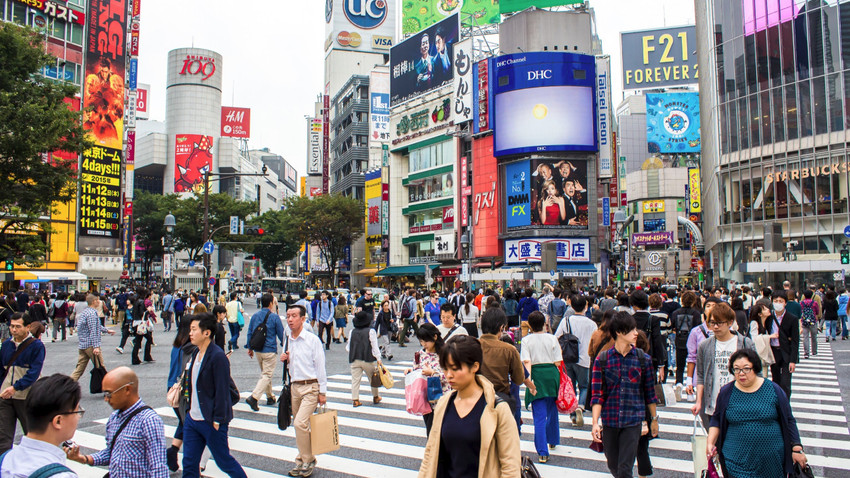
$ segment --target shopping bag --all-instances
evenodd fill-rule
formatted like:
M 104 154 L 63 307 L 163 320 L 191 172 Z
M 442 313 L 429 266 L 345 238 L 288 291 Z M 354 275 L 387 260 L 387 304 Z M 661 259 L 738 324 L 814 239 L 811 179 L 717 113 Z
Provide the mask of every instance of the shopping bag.
M 245 323 L 244 316 L 241 310 L 237 308 L 237 323 L 240 328 L 244 327 Z
M 291 424 L 292 417 L 291 398 L 291 387 L 290 378 L 288 370 L 288 362 L 284 362 L 283 379 L 283 385 L 278 397 L 278 412 L 277 416 L 278 428 L 281 430 L 286 430 Z
M 382 364 L 380 366 L 380 373 L 382 385 L 387 389 L 392 389 L 394 384 L 394 380 L 392 375 L 390 371 Z
M 694 478 L 702 478 L 703 474 L 708 468 L 708 462 L 706 454 L 707 448 L 707 434 L 700 418 L 697 414 L 694 419 L 693 429 L 691 443 L 692 441 L 692 451 L 694 467 Z
M 674 390 L 671 384 L 666 384 L 656 383 L 655 388 L 656 394 L 658 401 L 657 406 L 661 407 L 668 406 L 672 406 L 677 404 Z
M 427 399 L 427 383 L 420 370 L 413 370 L 405 375 L 405 394 L 406 408 L 407 412 L 413 415 L 420 416 L 425 415 L 433 411 Z
M 760 356 L 764 365 L 774 365 L 776 362 L 770 343 L 770 337 L 766 334 L 760 334 L 754 337 L 754 341 L 758 355 Z
M 97 394 L 102 393 L 102 383 L 103 379 L 107 373 L 107 371 L 104 366 L 101 358 L 97 356 L 97 360 L 93 360 L 93 369 L 91 370 L 90 393 Z
M 710 460 L 712 461 L 708 461 L 707 468 L 702 474 L 702 478 L 723 478 L 718 471 L 718 467 L 715 464 L 715 460 Z
M 566 414 L 573 413 L 577 407 L 577 398 L 575 392 L 575 388 L 572 381 L 567 375 L 563 366 L 563 364 L 560 369 L 560 382 L 558 394 L 556 401 L 556 405 L 559 412 Z
M 428 401 L 435 401 L 439 399 L 443 394 L 442 384 L 441 380 L 439 376 L 428 376 L 427 379 L 427 397 Z
M 316 413 L 310 416 L 311 440 L 312 454 L 317 455 L 332 452 L 340 449 L 337 410 L 329 410 L 323 405 L 318 408 Z

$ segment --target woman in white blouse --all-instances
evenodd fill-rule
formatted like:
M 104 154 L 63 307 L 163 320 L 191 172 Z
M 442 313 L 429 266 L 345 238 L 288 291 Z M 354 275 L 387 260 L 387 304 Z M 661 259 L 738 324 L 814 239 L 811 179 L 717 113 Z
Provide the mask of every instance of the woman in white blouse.
M 473 304 L 475 297 L 473 293 L 467 293 L 465 304 L 461 306 L 458 315 L 464 328 L 466 329 L 469 335 L 477 338 L 479 336 L 478 332 L 478 328 L 480 321 L 480 310 Z

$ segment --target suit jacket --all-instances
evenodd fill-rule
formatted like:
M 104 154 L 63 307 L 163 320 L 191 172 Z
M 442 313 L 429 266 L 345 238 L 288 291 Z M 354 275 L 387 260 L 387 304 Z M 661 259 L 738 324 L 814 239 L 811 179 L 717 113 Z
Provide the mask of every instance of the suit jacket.
M 779 347 L 781 355 L 782 364 L 799 363 L 799 355 L 800 333 L 799 328 L 800 318 L 786 311 L 779 328 Z M 771 313 L 771 316 L 766 320 L 765 327 L 769 333 L 772 333 L 773 322 L 777 320 L 775 315 Z M 781 357 L 776 357 L 778 363 Z
M 197 380 L 197 391 L 199 406 L 206 422 L 211 423 L 216 422 L 220 424 L 225 424 L 232 420 L 233 416 L 230 392 L 230 363 L 224 351 L 212 342 L 207 349 L 201 365 Z M 197 349 L 192 356 L 193 365 L 197 353 Z M 190 409 L 190 404 L 186 405 L 186 412 Z M 191 378 L 191 368 L 188 374 Z M 192 395 L 190 390 L 190 400 Z

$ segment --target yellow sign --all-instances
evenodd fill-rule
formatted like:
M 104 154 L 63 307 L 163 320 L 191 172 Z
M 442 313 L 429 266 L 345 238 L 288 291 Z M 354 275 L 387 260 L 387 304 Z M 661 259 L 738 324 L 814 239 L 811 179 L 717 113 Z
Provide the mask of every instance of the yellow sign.
M 652 201 L 643 201 L 643 213 L 650 213 L 665 212 L 665 204 L 664 200 L 656 200 Z
M 701 187 L 700 170 L 697 168 L 691 168 L 689 171 L 689 213 L 701 213 Z

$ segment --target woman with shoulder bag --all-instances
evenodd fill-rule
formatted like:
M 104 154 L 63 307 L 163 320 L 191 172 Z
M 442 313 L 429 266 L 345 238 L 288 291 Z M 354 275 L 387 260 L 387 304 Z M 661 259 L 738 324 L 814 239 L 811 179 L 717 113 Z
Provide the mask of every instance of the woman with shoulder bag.
M 439 355 L 444 346 L 444 342 L 438 329 L 432 324 L 425 323 L 417 330 L 416 335 L 419 340 L 422 349 L 414 354 L 414 368 L 405 370 L 405 375 L 413 370 L 421 370 L 424 377 L 438 377 L 440 381 L 443 394 L 447 393 L 450 389 L 445 375 L 442 370 L 439 359 Z M 433 411 L 422 416 L 426 426 L 426 437 L 431 432 L 434 415 Z M 431 402 L 432 409 L 436 404 L 436 400 Z
M 132 305 L 132 315 L 133 321 L 130 328 L 131 333 L 134 335 L 133 342 L 133 350 L 131 356 L 131 365 L 138 365 L 142 363 L 139 359 L 139 353 L 141 349 L 142 338 L 146 339 L 144 354 L 144 362 L 155 362 L 151 355 L 152 339 L 152 327 L 149 327 L 149 321 L 144 301 L 145 291 L 140 291 L 139 296 L 131 299 Z
M 368 313 L 361 311 L 355 314 L 353 322 L 354 328 L 351 333 L 351 337 L 346 346 L 349 356 L 349 362 L 351 371 L 352 389 L 352 401 L 355 408 L 363 405 L 359 398 L 359 392 L 361 384 L 361 377 L 365 374 L 367 378 L 371 378 L 377 367 L 381 366 L 381 354 L 378 344 L 376 331 L 371 326 L 371 319 Z M 378 405 L 381 401 L 378 387 L 372 386 L 373 403 Z M 345 299 L 341 297 L 340 302 L 344 304 Z
M 467 336 L 457 336 L 443 346 L 440 355 L 440 363 L 452 388 L 451 392 L 444 394 L 434 410 L 433 431 L 429 436 L 419 473 L 419 478 L 434 478 L 438 476 L 447 478 L 494 477 L 519 477 L 521 472 L 521 457 L 519 433 L 508 403 L 497 398 L 493 385 L 478 372 L 484 356 L 478 339 Z
M 378 336 L 382 358 L 386 358 L 388 360 L 392 360 L 393 356 L 390 350 L 390 335 L 396 319 L 395 315 L 392 313 L 389 300 L 385 300 L 381 305 L 381 309 L 375 319 L 375 324 L 374 326 Z

